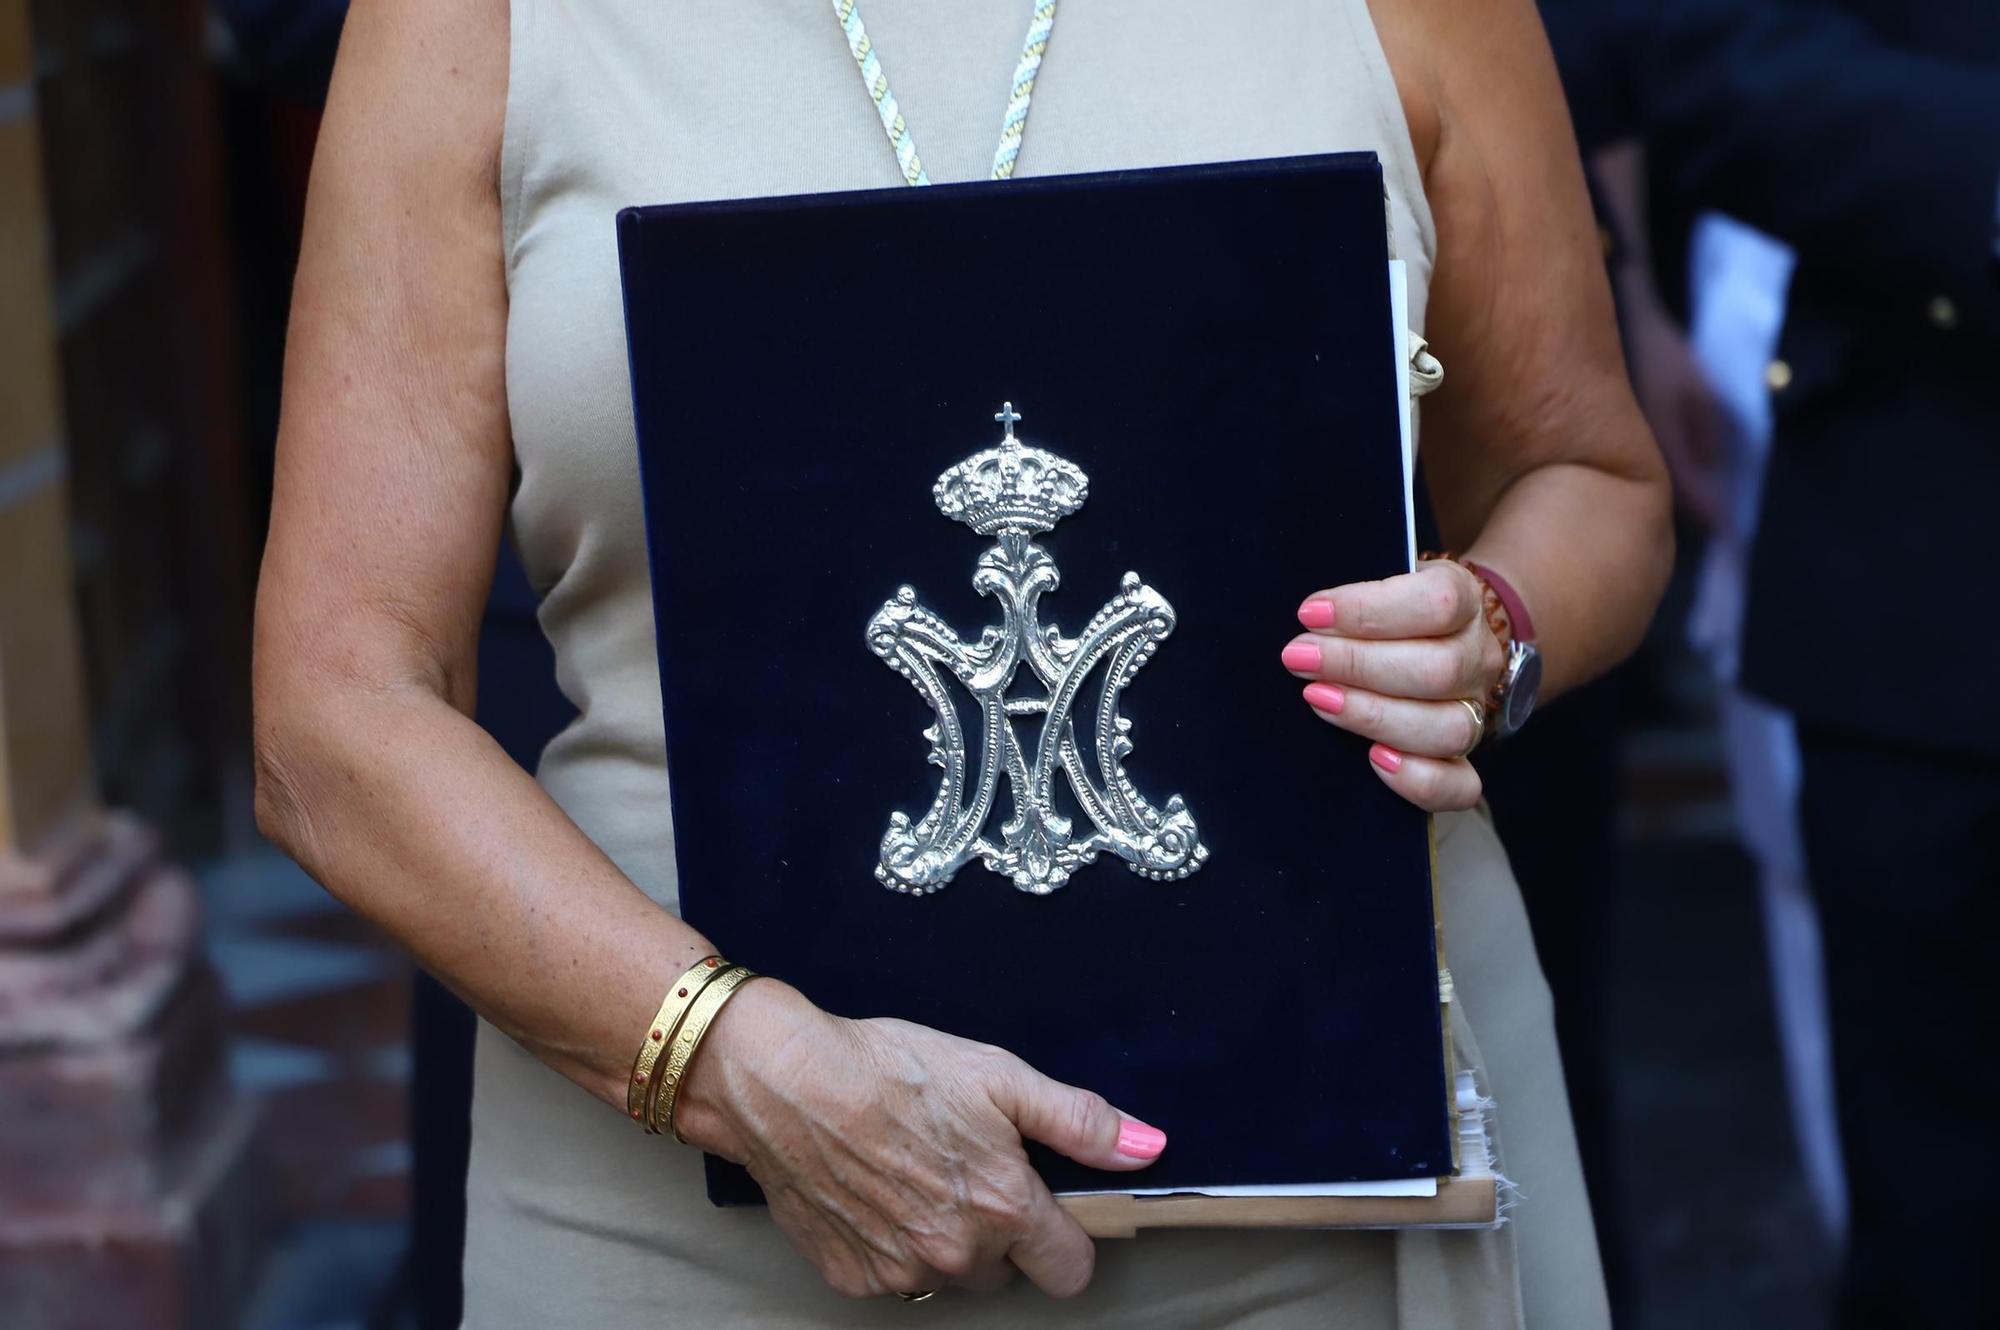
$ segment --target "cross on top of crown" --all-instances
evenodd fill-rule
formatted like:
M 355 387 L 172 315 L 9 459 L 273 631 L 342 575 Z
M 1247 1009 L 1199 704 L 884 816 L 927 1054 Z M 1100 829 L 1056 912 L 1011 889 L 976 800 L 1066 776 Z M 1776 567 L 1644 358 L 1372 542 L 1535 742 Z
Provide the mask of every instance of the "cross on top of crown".
M 1026 445 L 1015 436 L 1014 424 L 1023 418 L 1008 401 L 993 418 L 1004 425 L 1004 437 L 998 444 L 979 451 L 944 472 L 933 487 L 933 497 L 944 515 L 963 522 L 984 536 L 1003 531 L 1026 533 L 1049 531 L 1059 519 L 1077 510 L 1088 495 L 1088 478 L 1079 466 L 1045 449 Z

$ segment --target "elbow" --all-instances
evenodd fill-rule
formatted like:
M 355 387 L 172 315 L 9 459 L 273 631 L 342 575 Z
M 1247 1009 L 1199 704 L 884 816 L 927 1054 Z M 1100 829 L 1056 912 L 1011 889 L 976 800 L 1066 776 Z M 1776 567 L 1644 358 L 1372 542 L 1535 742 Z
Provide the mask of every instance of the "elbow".
M 407 666 L 394 641 L 354 631 L 336 632 L 322 625 L 306 629 L 260 614 L 253 665 L 252 738 L 255 819 L 262 836 L 320 879 L 342 852 L 338 843 L 381 795 L 386 778 L 380 755 L 432 707 L 442 704 L 442 672 Z
M 1649 596 L 1647 618 L 1649 622 L 1665 592 L 1674 567 L 1677 541 L 1673 519 L 1675 504 L 1672 480 L 1664 459 L 1655 445 L 1649 479 L 1644 536 L 1644 585 Z
M 266 839 L 323 882 L 345 853 L 343 842 L 381 807 L 385 780 L 382 758 L 453 685 L 471 694 L 470 644 L 457 656 L 437 651 L 433 634 L 398 601 L 358 596 L 351 586 L 295 571 L 304 562 L 296 552 L 287 553 L 274 526 L 273 551 L 267 553 L 254 621 L 252 672 L 252 745 L 255 824 Z
M 260 679 L 253 708 L 254 813 L 259 832 L 276 847 L 303 865 L 310 856 L 311 828 L 311 763 L 300 758 L 307 723 L 293 706 L 275 700 Z
M 298 635 L 281 632 L 260 607 L 252 670 L 252 747 L 255 819 L 259 832 L 272 844 L 310 870 L 314 852 L 316 812 L 338 758 L 322 737 L 340 730 L 326 712 L 336 691 L 314 666 L 314 651 Z
M 1653 487 L 1641 544 L 1642 555 L 1641 580 L 1648 609 L 1646 617 L 1649 623 L 1665 594 L 1675 564 L 1677 540 L 1673 519 L 1674 508 L 1671 486 L 1663 473 Z
M 1671 579 L 1676 555 L 1673 488 L 1665 467 L 1653 452 L 1654 465 L 1638 475 L 1625 563 L 1625 583 L 1629 612 L 1620 616 L 1626 626 L 1617 645 L 1616 660 L 1623 660 L 1639 648 L 1653 622 Z

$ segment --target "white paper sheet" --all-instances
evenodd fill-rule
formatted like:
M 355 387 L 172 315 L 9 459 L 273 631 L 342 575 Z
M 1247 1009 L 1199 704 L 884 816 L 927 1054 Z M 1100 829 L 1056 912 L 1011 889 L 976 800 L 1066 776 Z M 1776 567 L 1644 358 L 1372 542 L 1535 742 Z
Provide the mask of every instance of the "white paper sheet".
M 1392 313 L 1392 330 L 1397 366 L 1399 419 L 1402 442 L 1407 541 L 1409 566 L 1414 571 L 1417 555 L 1414 508 L 1415 445 L 1412 414 L 1413 408 L 1410 386 L 1410 345 L 1408 280 L 1405 260 L 1390 259 L 1388 264 Z

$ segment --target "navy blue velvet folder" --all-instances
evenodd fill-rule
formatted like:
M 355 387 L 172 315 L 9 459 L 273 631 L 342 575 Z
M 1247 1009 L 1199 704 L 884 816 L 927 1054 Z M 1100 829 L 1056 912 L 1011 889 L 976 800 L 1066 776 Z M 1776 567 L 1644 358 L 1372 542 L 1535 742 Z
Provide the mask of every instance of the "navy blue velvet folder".
M 1312 590 L 1407 570 L 1406 506 L 1381 169 L 1370 153 L 1212 166 L 633 209 L 617 217 L 684 913 L 730 957 L 794 983 L 828 1010 L 854 1017 L 897 1016 L 1012 1049 L 1053 1077 L 1090 1088 L 1169 1133 L 1166 1154 L 1145 1174 L 1106 1176 L 1039 1150 L 1034 1159 L 1053 1189 L 1287 1184 L 1439 1176 L 1452 1170 L 1427 820 L 1371 774 L 1364 743 L 1317 720 L 1277 658 Z M 867 636 L 902 586 L 967 642 L 1003 616 L 973 585 L 974 563 L 999 541 L 941 513 L 933 484 L 968 455 L 1002 446 L 1001 403 L 1019 409 L 1019 445 L 1054 452 L 1088 473 L 1088 498 L 1035 541 L 1060 570 L 1040 619 L 1079 636 L 1132 570 L 1172 606 L 1173 624 L 1119 698 L 1132 788 L 1157 818 L 1178 794 L 1208 855 L 1189 876 L 1144 876 L 1108 850 L 1044 895 L 1023 890 L 975 857 L 929 895 L 887 890 L 877 871 L 894 812 L 918 823 L 940 792 L 927 729 L 940 717 Z M 1016 483 L 1055 503 L 1077 498 L 1057 472 L 1019 473 L 990 469 L 958 497 L 1002 506 Z M 719 1204 L 760 1200 L 747 1174 L 712 1159 L 709 1192 Z M 1078 701 L 1079 764 L 1097 772 L 1095 684 Z M 945 674 L 978 768 L 983 730 L 970 692 Z M 1041 713 L 1024 704 L 1011 722 L 1031 764 Z M 995 843 L 1017 808 L 1001 780 L 985 835 Z M 1055 784 L 1080 837 L 1093 827 L 1058 766 Z M 1036 691 L 1026 663 L 1009 697 Z

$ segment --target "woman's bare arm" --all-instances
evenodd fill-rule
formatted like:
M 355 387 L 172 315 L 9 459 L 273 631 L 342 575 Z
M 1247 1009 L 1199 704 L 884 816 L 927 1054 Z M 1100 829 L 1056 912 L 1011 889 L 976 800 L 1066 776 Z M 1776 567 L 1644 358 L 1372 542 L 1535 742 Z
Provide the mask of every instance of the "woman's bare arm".
M 1593 678 L 1634 649 L 1652 615 L 1670 564 L 1669 490 L 1664 465 L 1628 385 L 1602 254 L 1559 81 L 1538 16 L 1530 0 L 1374 0 L 1375 13 L 1425 164 L 1426 187 L 1439 236 L 1426 332 L 1446 369 L 1446 385 L 1424 403 L 1422 436 L 1426 475 L 1444 535 L 1455 549 L 1499 570 L 1520 590 L 1533 615 L 1547 670 L 1544 697 Z
M 507 0 L 376 1 L 352 8 L 315 161 L 290 334 L 272 520 L 258 600 L 255 671 L 259 822 L 269 835 L 344 901 L 405 943 L 484 1015 L 597 1096 L 622 1107 L 634 1039 L 672 977 L 710 949 L 705 939 L 642 895 L 471 719 L 476 641 L 506 507 L 512 462 L 503 370 L 506 305 L 496 173 L 509 46 Z
M 597 1097 L 621 1108 L 635 1042 L 672 977 L 712 949 L 705 939 L 641 893 L 471 720 L 475 635 L 489 585 L 512 466 L 503 366 L 506 302 L 496 176 L 508 51 L 507 0 L 361 0 L 350 13 L 313 177 L 288 355 L 274 515 L 259 597 L 255 670 L 259 824 L 335 894 L 385 929 L 499 1027 Z M 838 1020 L 775 980 L 747 985 L 719 1015 L 675 1105 L 688 1140 L 748 1165 L 767 1193 L 775 1222 L 834 1288 L 859 1297 L 959 1283 L 990 1288 L 1018 1269 L 1053 1294 L 1075 1293 L 1091 1279 L 1093 1244 L 1055 1202 L 1023 1151 L 1024 1135 L 1100 1169 L 1140 1169 L 1161 1153 L 1166 1137 L 1086 1092 L 1049 1080 L 1007 1053 L 901 1022 Z
M 1638 643 L 1664 585 L 1671 553 L 1666 472 L 1626 380 L 1603 261 L 1552 56 L 1530 0 L 1371 0 L 1424 175 L 1439 238 L 1425 331 L 1446 366 L 1445 386 L 1425 402 L 1424 469 L 1443 534 L 1458 552 L 1501 574 L 1523 595 L 1545 663 L 1545 696 L 1582 683 L 1615 664 Z M 1433 812 L 1473 807 L 1481 796 L 1480 775 L 1467 759 L 1486 725 L 1481 705 L 1502 673 L 1503 655 L 1481 612 L 1480 582 L 1456 562 L 1430 561 L 1411 574 L 1313 592 L 1299 609 L 1300 632 L 1282 650 L 1282 666 L 1307 682 L 1302 699 L 1327 723 L 1374 740 L 1368 759 L 1379 777 L 1400 795 Z

